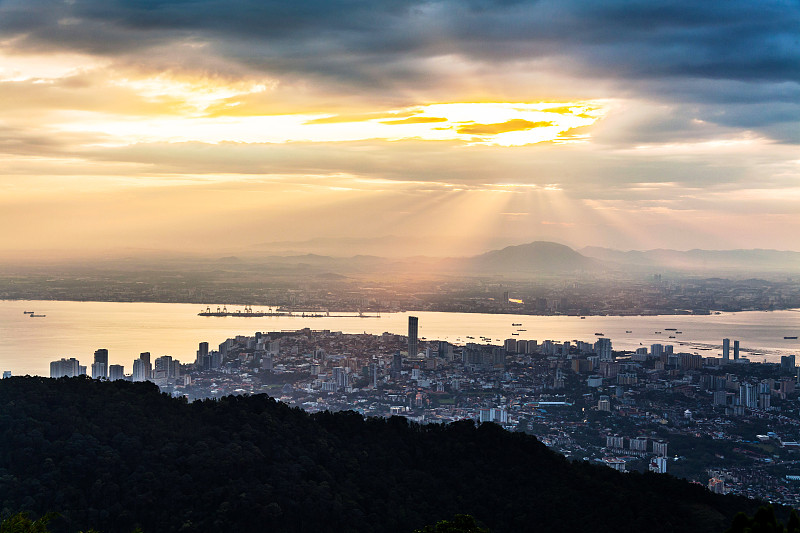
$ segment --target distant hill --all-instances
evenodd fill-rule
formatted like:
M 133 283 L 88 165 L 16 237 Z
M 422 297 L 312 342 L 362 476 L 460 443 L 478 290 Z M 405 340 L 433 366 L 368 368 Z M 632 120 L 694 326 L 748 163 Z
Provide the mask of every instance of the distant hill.
M 5 514 L 29 510 L 35 517 L 52 510 L 62 516 L 52 524 L 54 533 L 93 529 L 106 533 L 128 533 L 138 526 L 145 532 L 365 532 L 406 533 L 462 512 L 473 515 L 496 533 L 579 531 L 583 533 L 709 533 L 725 531 L 737 511 L 754 512 L 760 502 L 737 497 L 712 494 L 703 487 L 662 474 L 622 474 L 604 466 L 570 462 L 527 434 L 506 432 L 492 423 L 476 427 L 472 421 L 422 427 L 399 417 L 366 420 L 354 412 L 306 414 L 265 396 L 229 397 L 190 404 L 163 394 L 151 383 L 104 382 L 81 378 L 13 377 L 0 382 L 0 506 Z
M 584 256 L 565 245 L 552 242 L 536 241 L 528 244 L 507 247 L 500 250 L 491 251 L 468 259 L 466 263 L 474 269 L 488 272 L 509 273 L 543 272 L 552 273 L 568 273 L 579 271 L 598 269 L 602 266 L 599 261 Z
M 685 271 L 734 271 L 768 272 L 777 271 L 800 272 L 800 252 L 758 249 L 714 250 L 695 249 L 686 251 L 659 249 L 644 251 L 622 251 L 598 247 L 586 247 L 579 250 L 583 255 L 623 267 L 649 267 Z

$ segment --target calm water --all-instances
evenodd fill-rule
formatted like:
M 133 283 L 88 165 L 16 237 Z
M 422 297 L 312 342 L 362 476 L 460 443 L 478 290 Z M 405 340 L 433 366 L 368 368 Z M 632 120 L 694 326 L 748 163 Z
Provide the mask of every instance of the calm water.
M 200 317 L 201 305 L 182 304 L 40 301 L 0 301 L 0 370 L 11 370 L 14 375 L 49 375 L 49 361 L 63 357 L 75 357 L 88 367 L 97 348 L 109 348 L 109 364 L 123 364 L 129 374 L 134 359 L 143 351 L 150 351 L 153 358 L 168 354 L 184 362 L 193 362 L 199 341 L 207 341 L 212 347 L 234 335 L 251 335 L 257 331 L 297 330 L 306 327 L 356 333 L 407 333 L 407 313 L 386 314 L 378 318 L 336 318 L 266 317 L 262 318 Z M 800 336 L 800 310 L 787 311 L 730 313 L 705 316 L 612 317 L 569 317 L 420 312 L 409 313 L 419 317 L 419 335 L 428 339 L 439 339 L 459 343 L 472 342 L 465 337 L 491 337 L 494 344 L 511 337 L 519 329 L 511 323 L 521 323 L 524 330 L 512 338 L 563 341 L 579 340 L 594 342 L 597 332 L 611 338 L 614 349 L 630 349 L 655 343 L 674 344 L 677 351 L 697 352 L 705 356 L 717 356 L 721 351 L 721 338 L 740 339 L 744 356 L 756 361 L 778 361 L 781 354 L 800 353 L 799 340 L 785 340 L 783 336 Z M 47 317 L 31 319 L 22 311 L 34 311 Z M 665 328 L 677 328 L 681 335 Z

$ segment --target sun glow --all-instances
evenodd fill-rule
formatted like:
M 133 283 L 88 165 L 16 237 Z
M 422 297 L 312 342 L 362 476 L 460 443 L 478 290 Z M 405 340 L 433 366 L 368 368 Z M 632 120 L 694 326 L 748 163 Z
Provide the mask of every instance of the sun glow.
M 239 98 L 272 90 L 266 83 L 232 86 L 210 82 L 200 86 L 163 78 L 120 82 L 144 98 L 153 101 L 170 101 L 172 109 L 183 110 L 172 115 L 140 117 L 121 117 L 108 114 L 80 113 L 56 126 L 59 130 L 112 136 L 116 145 L 150 142 L 225 142 L 260 143 L 360 141 L 370 139 L 393 141 L 410 139 L 428 141 L 454 141 L 472 145 L 517 146 L 546 142 L 586 142 L 589 134 L 573 135 L 572 130 L 589 127 L 606 114 L 604 102 L 500 103 L 440 103 L 353 115 L 301 114 L 238 116 L 218 114 L 219 106 L 236 107 Z M 203 112 L 212 106 L 216 107 L 214 117 Z

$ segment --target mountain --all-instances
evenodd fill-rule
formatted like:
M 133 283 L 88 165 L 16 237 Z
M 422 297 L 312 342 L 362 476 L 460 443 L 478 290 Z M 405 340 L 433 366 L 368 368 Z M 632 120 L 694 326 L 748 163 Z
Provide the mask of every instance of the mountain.
M 487 272 L 508 273 L 526 273 L 535 272 L 558 273 L 567 273 L 597 269 L 603 267 L 599 261 L 584 256 L 565 245 L 552 242 L 536 241 L 528 244 L 507 247 L 499 250 L 490 251 L 467 260 L 467 264 L 474 269 Z
M 51 526 L 55 533 L 92 529 L 108 533 L 128 533 L 138 526 L 144 531 L 220 532 L 407 532 L 461 513 L 473 515 L 495 533 L 558 531 L 633 533 L 723 532 L 738 510 L 753 513 L 761 501 L 712 494 L 703 487 L 665 475 L 621 473 L 604 466 L 572 462 L 548 449 L 533 436 L 508 432 L 493 424 L 476 425 L 468 420 L 446 425 L 417 425 L 403 418 L 365 419 L 353 412 L 307 414 L 264 395 L 229 397 L 192 403 L 160 393 L 154 384 L 99 381 L 84 378 L 17 377 L 0 380 L 0 507 L 5 515 L 27 510 L 35 517 L 51 511 L 61 515 Z
M 668 270 L 689 271 L 737 271 L 768 272 L 777 271 L 796 272 L 800 271 L 800 252 L 758 249 L 714 250 L 695 249 L 684 251 L 665 249 L 656 249 L 644 251 L 622 251 L 599 247 L 586 247 L 579 250 L 583 255 L 623 267 L 650 267 Z

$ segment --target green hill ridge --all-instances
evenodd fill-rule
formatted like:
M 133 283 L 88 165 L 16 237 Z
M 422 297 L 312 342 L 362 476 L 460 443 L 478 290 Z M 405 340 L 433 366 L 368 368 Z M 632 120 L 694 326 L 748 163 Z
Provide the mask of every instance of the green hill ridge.
M 495 425 L 465 421 L 447 425 L 417 425 L 399 417 L 366 420 L 354 412 L 309 414 L 265 396 L 235 397 L 191 403 L 164 395 L 152 383 L 100 382 L 85 378 L 57 379 L 23 377 L 0 380 L 0 510 L 4 517 L 25 510 L 35 516 L 54 511 L 62 516 L 49 525 L 54 532 L 95 529 L 105 533 L 126 532 L 140 526 L 144 532 L 285 532 L 408 532 L 461 513 L 472 514 L 494 533 L 535 531 L 628 532 L 694 532 L 725 531 L 737 511 L 754 512 L 762 502 L 711 494 L 703 487 L 660 474 L 622 474 L 606 467 L 572 462 L 549 450 L 533 436 L 508 432 Z

